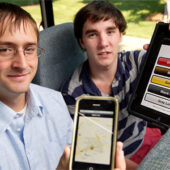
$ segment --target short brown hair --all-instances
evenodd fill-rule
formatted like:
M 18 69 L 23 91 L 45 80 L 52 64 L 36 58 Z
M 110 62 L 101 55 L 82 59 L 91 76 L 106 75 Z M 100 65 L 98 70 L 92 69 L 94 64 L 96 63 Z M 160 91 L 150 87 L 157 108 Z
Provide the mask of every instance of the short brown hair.
M 96 22 L 101 20 L 105 20 L 113 19 L 113 20 L 118 28 L 120 32 L 124 34 L 127 26 L 124 16 L 122 14 L 119 9 L 118 9 L 112 4 L 107 1 L 101 0 L 96 0 L 91 2 L 79 10 L 75 17 L 74 22 L 74 32 L 76 37 L 78 41 L 82 38 L 82 32 L 84 24 L 87 20 L 89 20 L 95 23 Z
M 2 36 L 3 35 L 5 31 L 7 26 L 9 27 L 9 30 L 11 33 L 13 28 L 18 29 L 20 29 L 20 26 L 21 24 L 26 25 L 28 23 L 30 23 L 35 31 L 35 32 L 37 36 L 37 42 L 39 39 L 39 31 L 37 25 L 35 21 L 30 14 L 20 7 L 16 5 L 4 2 L 0 2 L 0 36 Z

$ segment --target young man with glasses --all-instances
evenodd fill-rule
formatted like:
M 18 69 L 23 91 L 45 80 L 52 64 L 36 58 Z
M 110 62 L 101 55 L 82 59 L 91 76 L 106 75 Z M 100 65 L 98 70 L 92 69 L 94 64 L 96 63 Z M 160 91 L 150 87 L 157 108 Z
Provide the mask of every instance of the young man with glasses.
M 72 121 L 62 96 L 59 92 L 35 85 L 31 84 L 31 82 L 37 71 L 38 59 L 38 55 L 40 55 L 43 50 L 38 47 L 39 34 L 36 22 L 33 19 L 28 13 L 18 6 L 6 3 L 0 3 L 0 170 L 14 170 L 12 169 L 21 170 L 52 170 L 56 168 L 63 153 L 65 145 L 71 145 L 72 129 Z
M 54 170 L 57 166 L 57 170 L 68 170 L 68 167 L 70 151 L 69 145 L 71 145 L 72 131 L 72 119 L 71 119 L 61 93 L 37 85 L 31 84 L 31 82 L 37 71 L 38 57 L 44 50 L 38 47 L 39 33 L 36 23 L 28 13 L 18 6 L 2 2 L 0 5 L 0 169 L 3 170 Z M 117 167 L 121 170 L 125 170 L 125 162 L 122 147 L 122 143 L 118 143 L 117 152 Z

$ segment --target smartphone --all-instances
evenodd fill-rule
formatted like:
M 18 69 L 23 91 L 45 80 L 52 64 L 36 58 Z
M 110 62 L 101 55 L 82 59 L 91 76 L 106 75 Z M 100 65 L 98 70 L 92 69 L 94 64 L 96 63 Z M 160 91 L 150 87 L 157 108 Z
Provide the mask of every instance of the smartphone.
M 112 170 L 115 166 L 115 157 L 117 137 L 118 113 L 119 107 L 117 98 L 111 97 L 87 96 L 82 96 L 77 99 L 76 104 L 74 119 L 74 126 L 72 144 L 70 162 L 69 169 L 72 170 Z

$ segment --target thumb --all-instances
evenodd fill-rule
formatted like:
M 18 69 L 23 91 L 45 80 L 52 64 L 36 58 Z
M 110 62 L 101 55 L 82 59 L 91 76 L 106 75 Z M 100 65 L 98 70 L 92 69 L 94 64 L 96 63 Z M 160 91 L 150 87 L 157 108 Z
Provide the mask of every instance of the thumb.
M 63 155 L 62 156 L 60 160 L 59 165 L 58 164 L 57 170 L 69 170 L 69 166 L 70 154 L 70 147 L 69 146 L 65 146 Z
M 117 142 L 117 146 L 116 157 L 116 168 L 117 168 L 121 170 L 125 170 L 126 169 L 126 165 L 125 160 L 123 149 L 123 143 L 121 142 Z

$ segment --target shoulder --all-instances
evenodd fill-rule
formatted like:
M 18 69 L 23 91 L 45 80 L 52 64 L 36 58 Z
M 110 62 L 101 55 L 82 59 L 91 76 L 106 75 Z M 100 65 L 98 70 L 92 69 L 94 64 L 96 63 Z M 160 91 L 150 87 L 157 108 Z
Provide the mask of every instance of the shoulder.
M 137 50 L 133 51 L 121 52 L 119 54 L 119 63 L 120 61 L 123 65 L 136 66 L 138 67 L 143 61 L 145 57 L 146 51 L 144 50 Z
M 62 95 L 61 92 L 48 88 L 33 84 L 30 84 L 30 87 L 31 93 L 33 97 L 37 102 L 42 104 L 44 107 L 48 108 L 52 107 L 50 108 L 56 108 L 57 106 L 61 106 L 63 110 L 65 107 L 65 103 Z
M 70 120 L 70 117 L 67 106 L 61 93 L 55 90 L 44 87 L 38 85 L 32 84 L 30 84 L 30 87 L 31 93 L 35 103 L 43 107 L 46 114 L 47 115 L 51 117 L 52 117 L 53 120 L 58 119 L 65 119 L 65 122 L 67 122 L 66 119 Z M 55 116 L 58 115 L 60 116 Z
M 30 86 L 31 91 L 37 96 L 43 96 L 41 97 L 46 96 L 48 98 L 49 95 L 56 96 L 56 97 L 60 97 L 61 95 L 61 93 L 60 92 L 49 88 L 34 84 L 31 83 Z
M 134 58 L 132 59 L 137 58 L 141 58 L 145 56 L 146 52 L 145 50 L 136 50 L 134 51 L 127 51 L 121 52 L 119 53 L 119 57 L 122 61 L 126 61 L 128 59 Z
M 85 63 L 82 64 L 78 67 L 76 69 L 70 77 L 64 84 L 61 91 L 63 92 L 61 93 L 67 93 L 71 94 L 74 90 L 76 88 L 82 85 L 82 81 L 80 77 L 81 77 L 82 69 L 84 67 Z

